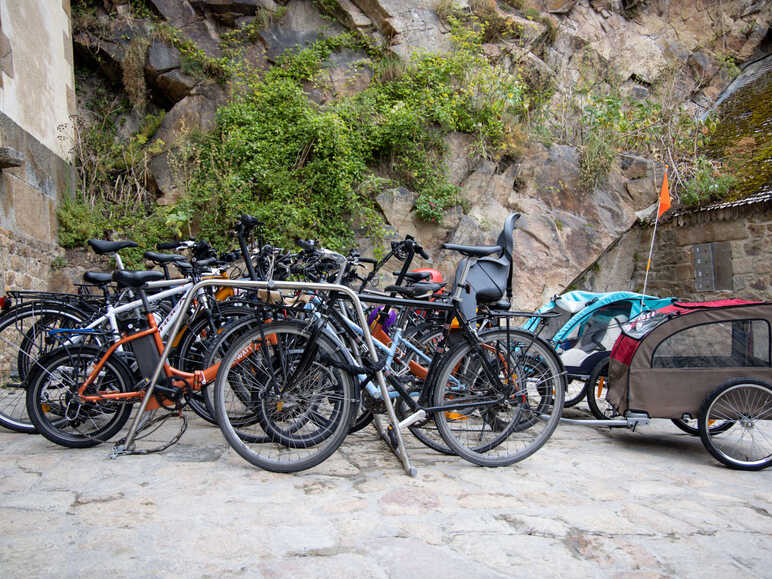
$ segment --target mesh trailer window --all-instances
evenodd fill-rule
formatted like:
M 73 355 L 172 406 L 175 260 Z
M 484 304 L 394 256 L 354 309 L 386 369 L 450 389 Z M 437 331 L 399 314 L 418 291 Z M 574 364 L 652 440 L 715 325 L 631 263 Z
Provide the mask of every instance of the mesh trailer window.
M 699 325 L 682 330 L 664 339 L 653 352 L 651 368 L 707 368 L 730 367 L 770 367 L 770 328 L 767 320 L 733 320 Z

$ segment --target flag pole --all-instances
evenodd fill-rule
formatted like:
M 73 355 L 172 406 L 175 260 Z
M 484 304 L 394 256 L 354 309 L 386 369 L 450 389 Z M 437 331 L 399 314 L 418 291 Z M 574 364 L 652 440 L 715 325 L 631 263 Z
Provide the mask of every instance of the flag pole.
M 644 298 L 646 291 L 647 283 L 653 252 L 654 243 L 656 235 L 658 223 L 659 214 L 656 219 L 652 236 L 645 274 L 641 300 L 641 309 L 643 309 Z M 657 212 L 659 213 L 660 204 L 658 201 L 658 205 Z
M 667 174 L 668 166 L 665 165 L 662 185 L 658 199 L 657 210 L 657 214 L 651 240 L 650 249 L 648 256 L 641 299 L 641 310 L 643 310 L 647 284 L 653 253 L 653 251 L 659 219 L 661 215 L 670 208 L 670 204 L 669 187 L 667 183 Z M 662 209 L 663 195 L 666 195 L 666 206 Z

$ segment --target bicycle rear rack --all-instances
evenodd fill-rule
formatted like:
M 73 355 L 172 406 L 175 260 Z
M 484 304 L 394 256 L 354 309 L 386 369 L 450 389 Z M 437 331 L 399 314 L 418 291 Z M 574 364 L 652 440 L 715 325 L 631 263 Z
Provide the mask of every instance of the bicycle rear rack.
M 378 358 L 369 329 L 368 323 L 359 298 L 355 292 L 346 286 L 336 284 L 301 282 L 206 279 L 195 284 L 186 295 L 181 308 L 184 313 L 177 318 L 167 338 L 167 344 L 173 343 L 179 333 L 188 310 L 199 290 L 210 286 L 229 287 L 243 289 L 329 291 L 345 295 L 354 305 L 372 363 L 378 363 Z M 383 373 L 379 370 L 376 374 L 376 379 L 387 410 L 389 426 L 384 428 L 379 416 L 375 416 L 374 422 L 380 436 L 389 446 L 402 463 L 405 472 L 413 477 L 418 473 L 410 463 L 400 429 L 400 424 L 396 416 Z M 115 457 L 129 453 L 134 450 L 137 430 L 147 405 L 152 395 L 171 350 L 167 346 L 157 364 L 142 402 L 123 445 L 115 445 L 111 456 Z

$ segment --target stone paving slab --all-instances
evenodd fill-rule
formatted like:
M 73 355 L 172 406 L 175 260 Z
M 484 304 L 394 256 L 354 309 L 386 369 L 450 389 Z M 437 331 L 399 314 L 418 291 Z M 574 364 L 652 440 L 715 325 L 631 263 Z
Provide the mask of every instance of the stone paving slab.
M 171 576 L 342 577 L 581 577 L 772 577 L 772 470 L 754 473 L 732 471 L 716 463 L 697 439 L 681 433 L 667 421 L 657 421 L 634 432 L 561 425 L 546 446 L 526 461 L 505 469 L 482 469 L 454 457 L 441 456 L 409 439 L 410 454 L 420 474 L 414 479 L 404 475 L 398 462 L 370 428 L 350 437 L 333 457 L 315 469 L 294 475 L 278 475 L 255 469 L 230 450 L 218 430 L 194 418 L 182 441 L 162 454 L 109 459 L 110 444 L 86 450 L 62 449 L 37 436 L 0 432 L 0 567 L 3 577 L 167 577 Z

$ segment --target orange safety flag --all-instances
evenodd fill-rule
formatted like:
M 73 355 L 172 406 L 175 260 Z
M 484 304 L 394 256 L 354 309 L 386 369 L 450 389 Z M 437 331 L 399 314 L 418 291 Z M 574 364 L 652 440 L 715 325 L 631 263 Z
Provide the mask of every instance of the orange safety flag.
M 667 175 L 667 165 L 664 172 L 662 184 L 659 197 L 658 219 L 664 213 L 671 207 L 671 200 L 670 196 L 668 180 Z

